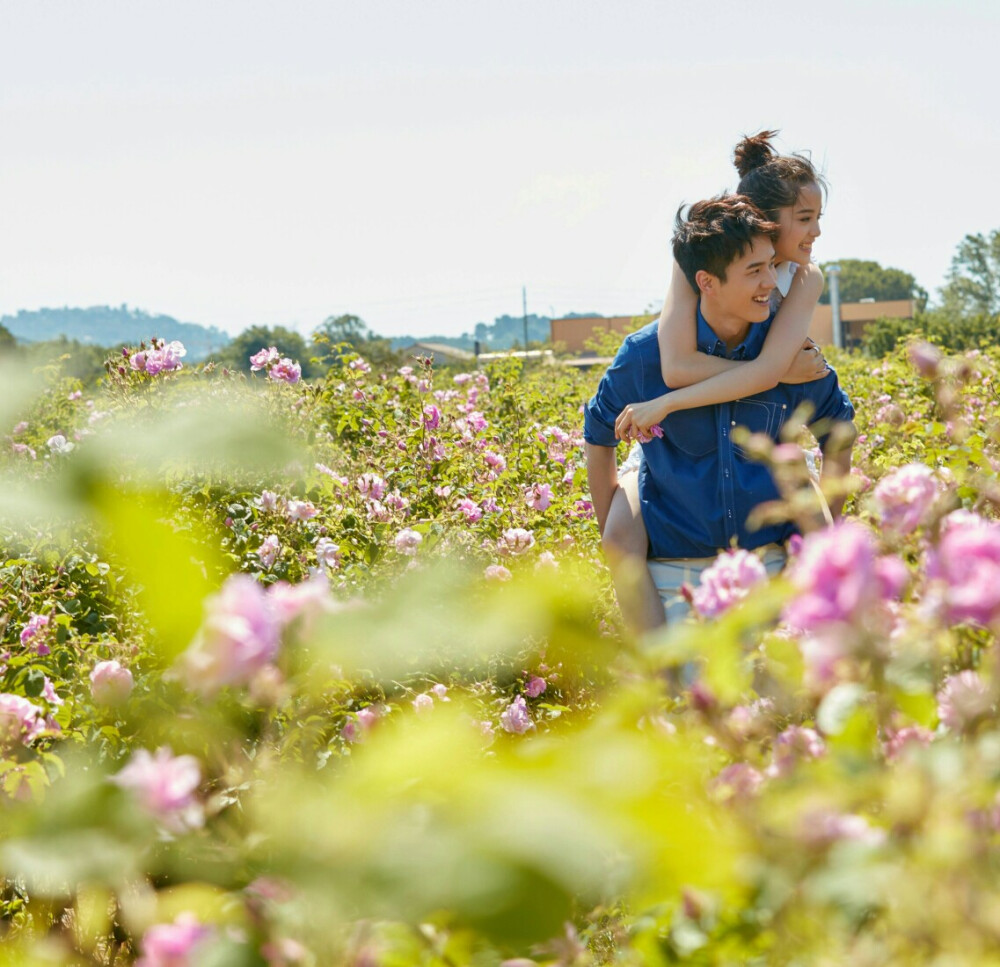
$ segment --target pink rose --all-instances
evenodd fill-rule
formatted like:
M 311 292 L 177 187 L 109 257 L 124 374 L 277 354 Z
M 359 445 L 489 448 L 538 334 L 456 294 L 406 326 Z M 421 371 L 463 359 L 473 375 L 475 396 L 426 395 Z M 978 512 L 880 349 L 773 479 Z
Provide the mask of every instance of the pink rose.
M 944 725 L 953 731 L 963 731 L 972 726 L 992 710 L 992 695 L 987 685 L 975 671 L 966 670 L 946 678 L 937 696 L 939 718 Z
M 484 575 L 485 579 L 489 581 L 504 582 L 509 581 L 512 577 L 511 572 L 505 567 L 501 565 L 489 565 L 485 570 Z
M 939 492 L 938 482 L 931 468 L 919 463 L 911 463 L 897 469 L 880 480 L 873 491 L 873 500 L 881 516 L 883 525 L 900 534 L 909 534 L 921 524 Z
M 290 500 L 287 505 L 287 514 L 290 519 L 301 521 L 309 520 L 317 515 L 319 511 L 310 501 Z
M 705 617 L 716 617 L 746 598 L 753 587 L 767 581 L 767 572 L 761 560 L 753 553 L 741 549 L 720 554 L 714 563 L 702 572 L 699 585 L 693 593 L 693 603 L 698 612 Z
M 275 363 L 279 360 L 279 353 L 276 347 L 271 347 L 267 348 L 263 348 L 250 357 L 251 370 L 255 372 L 266 368 Z
M 295 384 L 301 379 L 301 365 L 289 358 L 285 357 L 272 365 L 268 372 L 268 378 L 274 381 L 281 381 L 290 384 Z
M 276 658 L 280 647 L 281 622 L 271 601 L 261 585 L 245 574 L 236 574 L 227 579 L 220 592 L 206 601 L 206 617 L 195 641 L 181 658 L 186 680 L 191 688 L 204 694 L 212 694 L 222 686 L 248 684 L 257 672 Z
M 280 545 L 276 535 L 269 535 L 262 543 L 258 551 L 258 556 L 264 568 L 269 569 L 273 566 L 280 550 Z
M 547 687 L 547 683 L 545 679 L 539 676 L 532 676 L 529 680 L 525 688 L 525 694 L 530 698 L 535 698 L 544 693 Z
M 840 521 L 831 527 L 810 534 L 803 540 L 801 549 L 790 567 L 791 579 L 800 592 L 785 608 L 784 619 L 794 629 L 807 632 L 830 622 L 850 622 L 858 618 L 871 606 L 880 602 L 883 586 L 877 575 L 875 541 L 867 528 L 850 521 Z
M 0 695 L 0 750 L 9 750 L 19 744 L 28 745 L 46 730 L 46 722 L 43 709 L 20 696 L 5 693 Z
M 409 556 L 415 555 L 419 546 L 423 540 L 423 536 L 418 532 L 408 528 L 405 528 L 398 533 L 394 539 L 394 546 L 399 553 Z
M 517 696 L 513 702 L 504 710 L 500 717 L 500 723 L 505 731 L 515 734 L 522 734 L 534 727 L 523 696 Z
M 355 482 L 360 493 L 370 499 L 375 500 L 381 500 L 384 496 L 387 490 L 388 486 L 385 480 L 373 473 L 364 473 Z
M 97 704 L 112 707 L 124 704 L 130 696 L 134 686 L 133 676 L 130 670 L 124 667 L 116 660 L 107 660 L 96 663 L 90 674 L 91 690 L 93 699 Z
M 764 781 L 764 777 L 758 770 L 746 763 L 733 763 L 722 770 L 712 784 L 714 790 L 724 800 L 748 800 L 757 794 Z
M 815 759 L 825 754 L 825 744 L 817 732 L 811 728 L 795 726 L 790 726 L 777 736 L 774 743 L 772 764 L 767 768 L 767 775 L 771 777 L 783 777 L 791 773 L 797 761 L 804 759 Z
M 498 549 L 501 554 L 518 556 L 526 552 L 534 545 L 535 541 L 532 532 L 522 528 L 509 528 L 504 531 L 499 542 Z
M 201 769 L 197 759 L 189 755 L 174 756 L 169 748 L 161 747 L 154 755 L 143 749 L 137 750 L 123 769 L 110 778 L 112 782 L 133 794 L 141 807 L 171 832 L 180 833 L 199 827 L 204 824 L 204 813 L 195 793 L 201 781 Z
M 157 924 L 150 927 L 143 936 L 141 944 L 142 956 L 135 962 L 135 967 L 194 967 L 199 961 L 199 948 L 215 934 L 214 928 L 199 923 L 193 914 L 185 913 L 178 916 L 172 924 Z
M 959 517 L 957 512 L 946 518 L 938 546 L 929 553 L 926 572 L 929 579 L 941 586 L 946 615 L 953 622 L 967 621 L 986 626 L 1000 619 L 1000 523 L 982 522 L 973 515 Z
M 551 505 L 551 495 L 552 493 L 550 484 L 535 484 L 525 490 L 524 495 L 527 505 L 533 509 L 540 512 L 544 511 Z

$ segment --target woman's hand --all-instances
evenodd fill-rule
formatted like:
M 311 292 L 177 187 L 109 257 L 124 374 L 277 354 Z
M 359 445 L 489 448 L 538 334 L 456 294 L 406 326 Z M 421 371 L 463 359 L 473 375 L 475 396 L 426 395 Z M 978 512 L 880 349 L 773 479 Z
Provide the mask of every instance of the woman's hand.
M 828 366 L 819 346 L 811 339 L 807 338 L 801 349 L 786 372 L 781 378 L 780 382 L 788 384 L 800 384 L 823 378 L 829 370 Z
M 669 414 L 668 393 L 653 400 L 627 405 L 616 419 L 615 432 L 617 438 L 623 440 L 637 439 L 641 442 L 648 442 L 652 437 L 662 435 L 658 424 Z

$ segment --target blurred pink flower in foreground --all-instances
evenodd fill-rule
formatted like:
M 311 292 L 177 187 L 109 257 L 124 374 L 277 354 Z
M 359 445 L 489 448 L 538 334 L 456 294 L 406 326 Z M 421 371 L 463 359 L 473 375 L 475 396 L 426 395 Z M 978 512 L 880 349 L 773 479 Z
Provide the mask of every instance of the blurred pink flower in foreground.
M 883 747 L 886 758 L 891 761 L 898 759 L 903 753 L 907 747 L 924 747 L 929 746 L 933 738 L 933 733 L 921 726 L 906 726 L 891 734 L 886 738 Z
M 512 577 L 511 572 L 505 567 L 501 565 L 489 565 L 484 572 L 485 579 L 491 581 L 504 582 L 509 581 Z
M 501 725 L 505 731 L 515 734 L 522 734 L 534 727 L 523 696 L 517 696 L 513 702 L 501 713 L 500 720 Z
M 722 770 L 712 784 L 714 791 L 724 800 L 744 800 L 754 797 L 764 782 L 764 777 L 758 770 L 746 763 L 733 763 Z
M 835 525 L 807 535 L 790 569 L 790 576 L 799 593 L 785 608 L 784 617 L 789 626 L 800 631 L 809 631 L 831 622 L 849 623 L 860 617 L 866 609 L 882 600 L 882 584 L 877 573 L 875 542 L 870 532 L 862 525 L 849 521 L 840 521 Z
M 172 924 L 157 924 L 150 927 L 143 936 L 141 944 L 142 955 L 134 967 L 196 967 L 199 947 L 216 933 L 213 927 L 201 924 L 192 913 L 182 913 Z
M 985 626 L 1000 619 L 1000 524 L 982 519 L 966 513 L 959 517 L 956 511 L 945 519 L 939 544 L 928 554 L 927 575 L 930 580 L 940 584 L 946 617 L 953 622 L 969 621 Z
M 116 660 L 107 660 L 96 663 L 90 674 L 91 693 L 95 702 L 100 705 L 113 707 L 123 704 L 130 697 L 134 684 L 133 676 L 130 670 L 124 667 Z
M 909 534 L 922 523 L 939 492 L 939 483 L 931 468 L 921 463 L 911 463 L 895 470 L 881 479 L 874 489 L 873 500 L 881 516 L 883 525 L 900 534 Z
M 324 572 L 317 570 L 311 573 L 309 578 L 294 584 L 284 581 L 279 581 L 269 586 L 266 592 L 266 598 L 278 622 L 280 635 L 282 626 L 288 626 L 297 621 L 301 623 L 306 632 L 319 616 L 333 610 L 336 606 L 330 595 L 329 583 Z
M 938 715 L 942 723 L 951 730 L 963 731 L 991 711 L 992 699 L 989 688 L 975 671 L 966 670 L 945 679 L 937 695 L 938 705 Z
M 816 759 L 825 753 L 825 745 L 819 734 L 814 730 L 807 727 L 791 726 L 776 736 L 773 747 L 773 760 L 765 773 L 770 777 L 783 777 L 791 773 L 799 759 Z
M 202 826 L 204 822 L 204 812 L 195 795 L 201 780 L 200 764 L 195 757 L 188 755 L 174 756 L 169 748 L 162 747 L 153 754 L 144 749 L 137 750 L 123 769 L 110 778 L 112 782 L 133 794 L 142 808 L 161 823 L 169 832 L 180 833 Z
M 46 730 L 46 722 L 43 710 L 23 697 L 6 693 L 0 695 L 0 750 L 9 750 L 19 744 L 27 745 Z
M 815 846 L 824 846 L 840 840 L 850 840 L 873 846 L 881 844 L 885 839 L 885 831 L 871 826 L 865 818 L 857 814 L 843 813 L 827 809 L 820 809 L 806 814 L 802 821 L 802 839 Z
M 257 671 L 276 658 L 280 645 L 281 623 L 264 589 L 248 575 L 236 574 L 227 579 L 220 592 L 206 600 L 206 617 L 197 637 L 181 658 L 186 681 L 191 688 L 208 695 L 223 686 L 249 683 Z
M 261 948 L 261 954 L 267 962 L 268 967 L 295 967 L 309 963 L 314 963 L 309 950 L 296 940 L 289 938 L 282 938 L 266 943 Z
M 937 373 L 938 366 L 942 358 L 942 353 L 939 348 L 926 342 L 913 342 L 909 348 L 909 356 L 910 360 L 920 374 L 926 378 L 933 378 Z
M 434 704 L 433 697 L 427 693 L 420 693 L 410 702 L 418 714 L 422 714 L 431 710 Z
M 715 617 L 746 598 L 753 587 L 767 581 L 767 572 L 761 560 L 752 552 L 740 549 L 721 554 L 711 566 L 702 572 L 699 586 L 693 593 L 693 603 L 698 612 L 705 617 Z

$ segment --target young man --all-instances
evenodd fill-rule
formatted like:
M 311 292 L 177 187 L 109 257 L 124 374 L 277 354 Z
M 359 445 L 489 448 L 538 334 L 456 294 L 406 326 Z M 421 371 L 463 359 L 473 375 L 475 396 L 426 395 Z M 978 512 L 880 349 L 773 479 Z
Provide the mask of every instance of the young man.
M 718 552 L 735 544 L 746 549 L 761 548 L 768 570 L 775 573 L 784 562 L 783 543 L 795 532 L 792 524 L 772 524 L 750 532 L 746 520 L 755 506 L 780 496 L 767 467 L 748 459 L 730 437 L 734 427 L 744 426 L 778 440 L 782 423 L 805 400 L 813 405 L 812 423 L 824 454 L 824 469 L 845 472 L 849 467 L 849 449 L 843 449 L 844 434 L 830 435 L 831 424 L 853 420 L 853 408 L 832 370 L 820 380 L 795 385 L 781 384 L 768 391 L 734 402 L 673 412 L 660 425 L 663 435 L 644 444 L 638 485 L 640 506 L 650 545 L 650 570 L 670 620 L 687 612 L 679 589 L 684 582 L 696 584 L 701 570 L 713 562 Z M 685 219 L 679 215 L 672 245 L 676 261 L 698 294 L 697 337 L 699 350 L 733 359 L 751 359 L 758 355 L 774 315 L 770 297 L 775 286 L 773 241 L 778 228 L 741 196 L 728 195 L 692 205 Z M 615 420 L 629 401 L 651 399 L 669 392 L 662 379 L 655 322 L 627 337 L 585 411 L 584 432 L 591 494 L 602 533 L 617 483 Z M 834 438 L 842 450 L 831 452 Z

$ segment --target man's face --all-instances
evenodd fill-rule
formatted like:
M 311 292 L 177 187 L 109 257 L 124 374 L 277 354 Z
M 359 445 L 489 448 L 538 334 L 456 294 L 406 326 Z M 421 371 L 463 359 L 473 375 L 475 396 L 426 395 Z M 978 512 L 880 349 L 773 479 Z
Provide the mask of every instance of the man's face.
M 770 315 L 770 296 L 776 285 L 774 269 L 775 248 L 767 236 L 758 236 L 740 258 L 729 264 L 724 282 L 713 276 L 712 294 L 703 293 L 713 301 L 714 310 L 732 319 L 750 323 L 766 322 Z

